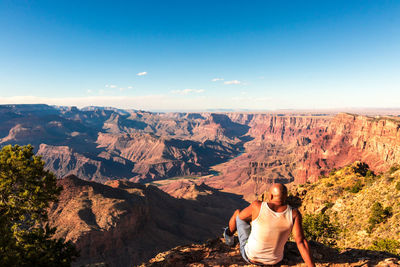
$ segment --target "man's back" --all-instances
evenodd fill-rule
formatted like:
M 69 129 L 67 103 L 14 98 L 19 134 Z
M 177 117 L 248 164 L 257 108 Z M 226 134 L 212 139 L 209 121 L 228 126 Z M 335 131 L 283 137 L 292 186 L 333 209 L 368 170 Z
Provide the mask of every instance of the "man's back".
M 284 246 L 291 232 L 293 224 L 292 208 L 288 205 L 275 205 L 272 203 L 262 202 L 257 217 L 252 222 L 251 232 L 245 248 L 248 258 L 253 261 L 265 264 L 275 264 L 281 261 L 283 257 Z
M 305 262 L 310 267 L 315 266 L 311 256 L 308 244 L 304 237 L 304 233 L 302 227 L 302 217 L 300 212 L 286 204 L 287 194 L 287 188 L 282 184 L 273 184 L 269 191 L 269 198 L 268 202 L 254 201 L 249 206 L 242 210 L 236 210 L 229 221 L 229 227 L 225 228 L 224 233 L 225 242 L 229 245 L 234 245 L 233 233 L 238 230 L 238 237 L 240 245 L 240 251 L 244 260 L 249 263 L 257 263 L 274 264 L 278 262 L 282 259 L 284 246 L 291 231 L 298 247 L 299 251 Z

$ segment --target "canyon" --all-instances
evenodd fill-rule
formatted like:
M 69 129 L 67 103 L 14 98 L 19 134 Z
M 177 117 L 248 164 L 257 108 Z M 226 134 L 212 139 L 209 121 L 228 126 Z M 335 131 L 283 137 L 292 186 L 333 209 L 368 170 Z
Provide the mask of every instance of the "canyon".
M 124 110 L 112 108 L 90 107 L 79 109 L 72 107 L 59 107 L 44 105 L 2 105 L 0 109 L 0 145 L 15 144 L 32 144 L 46 163 L 46 168 L 55 173 L 60 178 L 70 174 L 78 175 L 81 179 L 103 183 L 110 180 L 125 179 L 135 182 L 146 183 L 180 177 L 185 178 L 195 177 L 198 181 L 229 192 L 242 194 L 248 202 L 260 195 L 272 182 L 297 183 L 313 182 L 334 168 L 340 168 L 357 160 L 365 162 L 376 172 L 382 172 L 400 160 L 400 118 L 396 116 L 371 116 L 342 113 L 337 114 L 307 113 L 234 113 L 155 113 L 137 110 Z
M 57 227 L 56 237 L 62 237 L 74 242 L 81 251 L 77 265 L 104 263 L 114 266 L 135 265 L 177 245 L 202 242 L 218 235 L 233 211 L 260 197 L 272 183 L 279 182 L 293 185 L 314 182 L 328 175 L 331 171 L 351 164 L 355 161 L 366 162 L 374 173 L 379 174 L 400 162 L 400 116 L 361 115 L 345 113 L 332 114 L 315 112 L 257 113 L 244 112 L 218 113 L 207 112 L 197 113 L 156 113 L 138 110 L 127 110 L 99 107 L 76 108 L 41 105 L 1 105 L 0 110 L 0 146 L 32 144 L 45 163 L 45 168 L 55 173 L 63 189 L 59 202 L 54 204 L 49 211 L 50 224 Z

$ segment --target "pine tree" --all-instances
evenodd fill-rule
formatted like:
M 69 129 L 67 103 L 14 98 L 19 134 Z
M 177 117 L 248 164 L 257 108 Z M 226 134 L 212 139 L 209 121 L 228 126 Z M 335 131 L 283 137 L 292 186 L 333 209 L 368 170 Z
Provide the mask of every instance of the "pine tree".
M 71 262 L 79 255 L 71 242 L 66 242 L 62 239 L 56 239 L 52 238 L 56 229 L 49 227 L 48 222 L 47 210 L 51 202 L 56 202 L 62 188 L 57 186 L 55 175 L 44 169 L 44 163 L 39 156 L 34 155 L 32 146 L 13 146 L 9 145 L 2 148 L 0 152 L 0 260 L 0 266 L 70 266 Z

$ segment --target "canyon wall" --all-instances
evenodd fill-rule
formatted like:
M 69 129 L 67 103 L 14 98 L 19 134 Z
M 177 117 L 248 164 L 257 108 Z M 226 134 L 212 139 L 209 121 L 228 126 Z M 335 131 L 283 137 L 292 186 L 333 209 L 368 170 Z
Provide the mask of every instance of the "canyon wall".
M 137 182 L 148 182 L 182 176 L 201 176 L 213 174 L 220 174 L 204 180 L 207 184 L 233 192 L 255 196 L 273 182 L 288 182 L 303 183 L 307 181 L 314 181 L 332 169 L 344 166 L 357 160 L 364 161 L 376 172 L 380 172 L 399 162 L 400 158 L 399 129 L 399 117 L 369 117 L 342 113 L 335 115 L 313 114 L 213 113 L 154 113 L 142 111 L 92 107 L 82 109 L 41 105 L 8 105 L 0 107 L 0 145 L 13 144 L 33 144 L 46 163 L 46 167 L 61 177 L 72 173 L 86 180 L 103 182 L 122 178 Z
M 89 107 L 80 110 L 76 108 L 55 107 L 44 105 L 5 105 L 0 107 L 0 145 L 15 144 L 32 144 L 36 149 L 37 154 L 41 155 L 46 163 L 46 167 L 60 177 L 70 174 L 78 175 L 84 179 L 102 182 L 122 178 L 145 182 L 179 176 L 196 176 L 207 174 L 210 166 L 223 162 L 237 155 L 242 148 L 244 141 L 239 138 L 246 133 L 248 126 L 222 120 L 227 115 L 215 114 L 209 114 L 155 113 L 133 110 L 122 110 L 110 108 Z
M 262 114 L 229 114 L 233 122 L 244 123 L 250 127 L 248 133 L 251 138 L 244 146 L 246 152 L 231 160 L 213 167 L 213 169 L 220 172 L 219 176 L 207 181 L 209 185 L 232 192 L 244 195 L 248 201 L 254 200 L 260 193 L 266 190 L 271 183 L 278 182 L 290 183 L 288 182 L 303 183 L 310 181 L 314 181 L 334 168 L 338 168 L 352 163 L 356 160 L 366 162 L 374 172 L 384 171 L 394 164 L 400 163 L 400 119 L 396 117 L 369 117 L 342 113 L 335 116 L 273 116 Z

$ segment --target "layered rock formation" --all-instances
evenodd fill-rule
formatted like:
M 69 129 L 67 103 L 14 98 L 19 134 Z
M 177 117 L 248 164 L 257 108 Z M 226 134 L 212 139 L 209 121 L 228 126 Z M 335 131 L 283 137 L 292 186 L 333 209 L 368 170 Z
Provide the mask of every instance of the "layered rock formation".
M 207 140 L 202 143 L 190 140 L 185 140 L 163 137 L 159 137 L 152 134 L 145 134 L 141 133 L 113 135 L 100 133 L 97 140 L 98 148 L 103 148 L 107 151 L 102 153 L 99 156 L 107 159 L 115 156 L 134 163 L 133 173 L 139 174 L 132 181 L 143 181 L 188 175 L 201 175 L 206 174 L 210 166 L 227 159 L 238 153 L 235 147 L 229 144 L 224 144 L 218 141 Z
M 201 175 L 209 172 L 209 166 L 225 161 L 238 154 L 244 142 L 240 138 L 247 130 L 248 126 L 236 124 L 228 119 L 226 115 L 210 114 L 177 114 L 161 114 L 142 111 L 92 107 L 82 109 L 61 107 L 52 107 L 44 105 L 8 105 L 0 107 L 0 144 L 33 144 L 46 163 L 46 167 L 61 177 L 68 174 L 78 175 L 84 179 L 102 182 L 112 179 L 126 178 L 135 181 L 146 181 L 186 175 Z
M 67 174 L 75 174 L 84 179 L 102 182 L 109 180 L 125 178 L 132 181 L 145 182 L 182 176 L 198 176 L 209 175 L 203 181 L 213 187 L 222 188 L 226 191 L 243 194 L 250 201 L 267 188 L 269 184 L 277 181 L 301 183 L 308 181 L 314 181 L 331 169 L 341 167 L 356 160 L 361 160 L 369 164 L 374 171 L 383 171 L 400 159 L 399 117 L 371 117 L 346 114 L 331 115 L 315 114 L 209 113 L 153 113 L 143 111 L 93 107 L 81 109 L 65 107 L 52 107 L 44 105 L 9 105 L 0 107 L 0 144 L 33 144 L 46 162 L 46 167 L 61 177 Z
M 244 194 L 247 200 L 251 201 L 267 189 L 268 184 L 275 182 L 290 182 L 303 183 L 307 181 L 315 181 L 321 176 L 325 175 L 329 170 L 347 165 L 357 160 L 363 161 L 370 165 L 371 169 L 378 172 L 388 169 L 392 165 L 400 160 L 400 120 L 396 117 L 370 117 L 347 114 L 342 113 L 332 117 L 323 116 L 275 117 L 260 114 L 256 115 L 249 115 L 232 114 L 232 120 L 249 124 L 249 135 L 252 139 L 245 144 L 245 153 L 230 161 L 213 167 L 222 174 L 206 182 L 212 186 L 220 188 L 226 188 L 231 192 Z
M 132 266 L 152 257 L 157 253 L 171 248 L 178 245 L 201 241 L 219 234 L 227 220 L 236 208 L 243 208 L 246 203 L 239 197 L 228 193 L 223 193 L 203 185 L 192 186 L 190 190 L 193 197 L 188 200 L 174 198 L 153 186 L 147 186 L 125 181 L 110 181 L 106 185 L 82 180 L 72 175 L 57 181 L 63 188 L 59 201 L 50 208 L 49 215 L 51 225 L 57 227 L 56 237 L 63 237 L 74 242 L 79 250 L 81 255 L 75 265 L 80 266 L 84 264 L 106 264 L 110 266 Z

